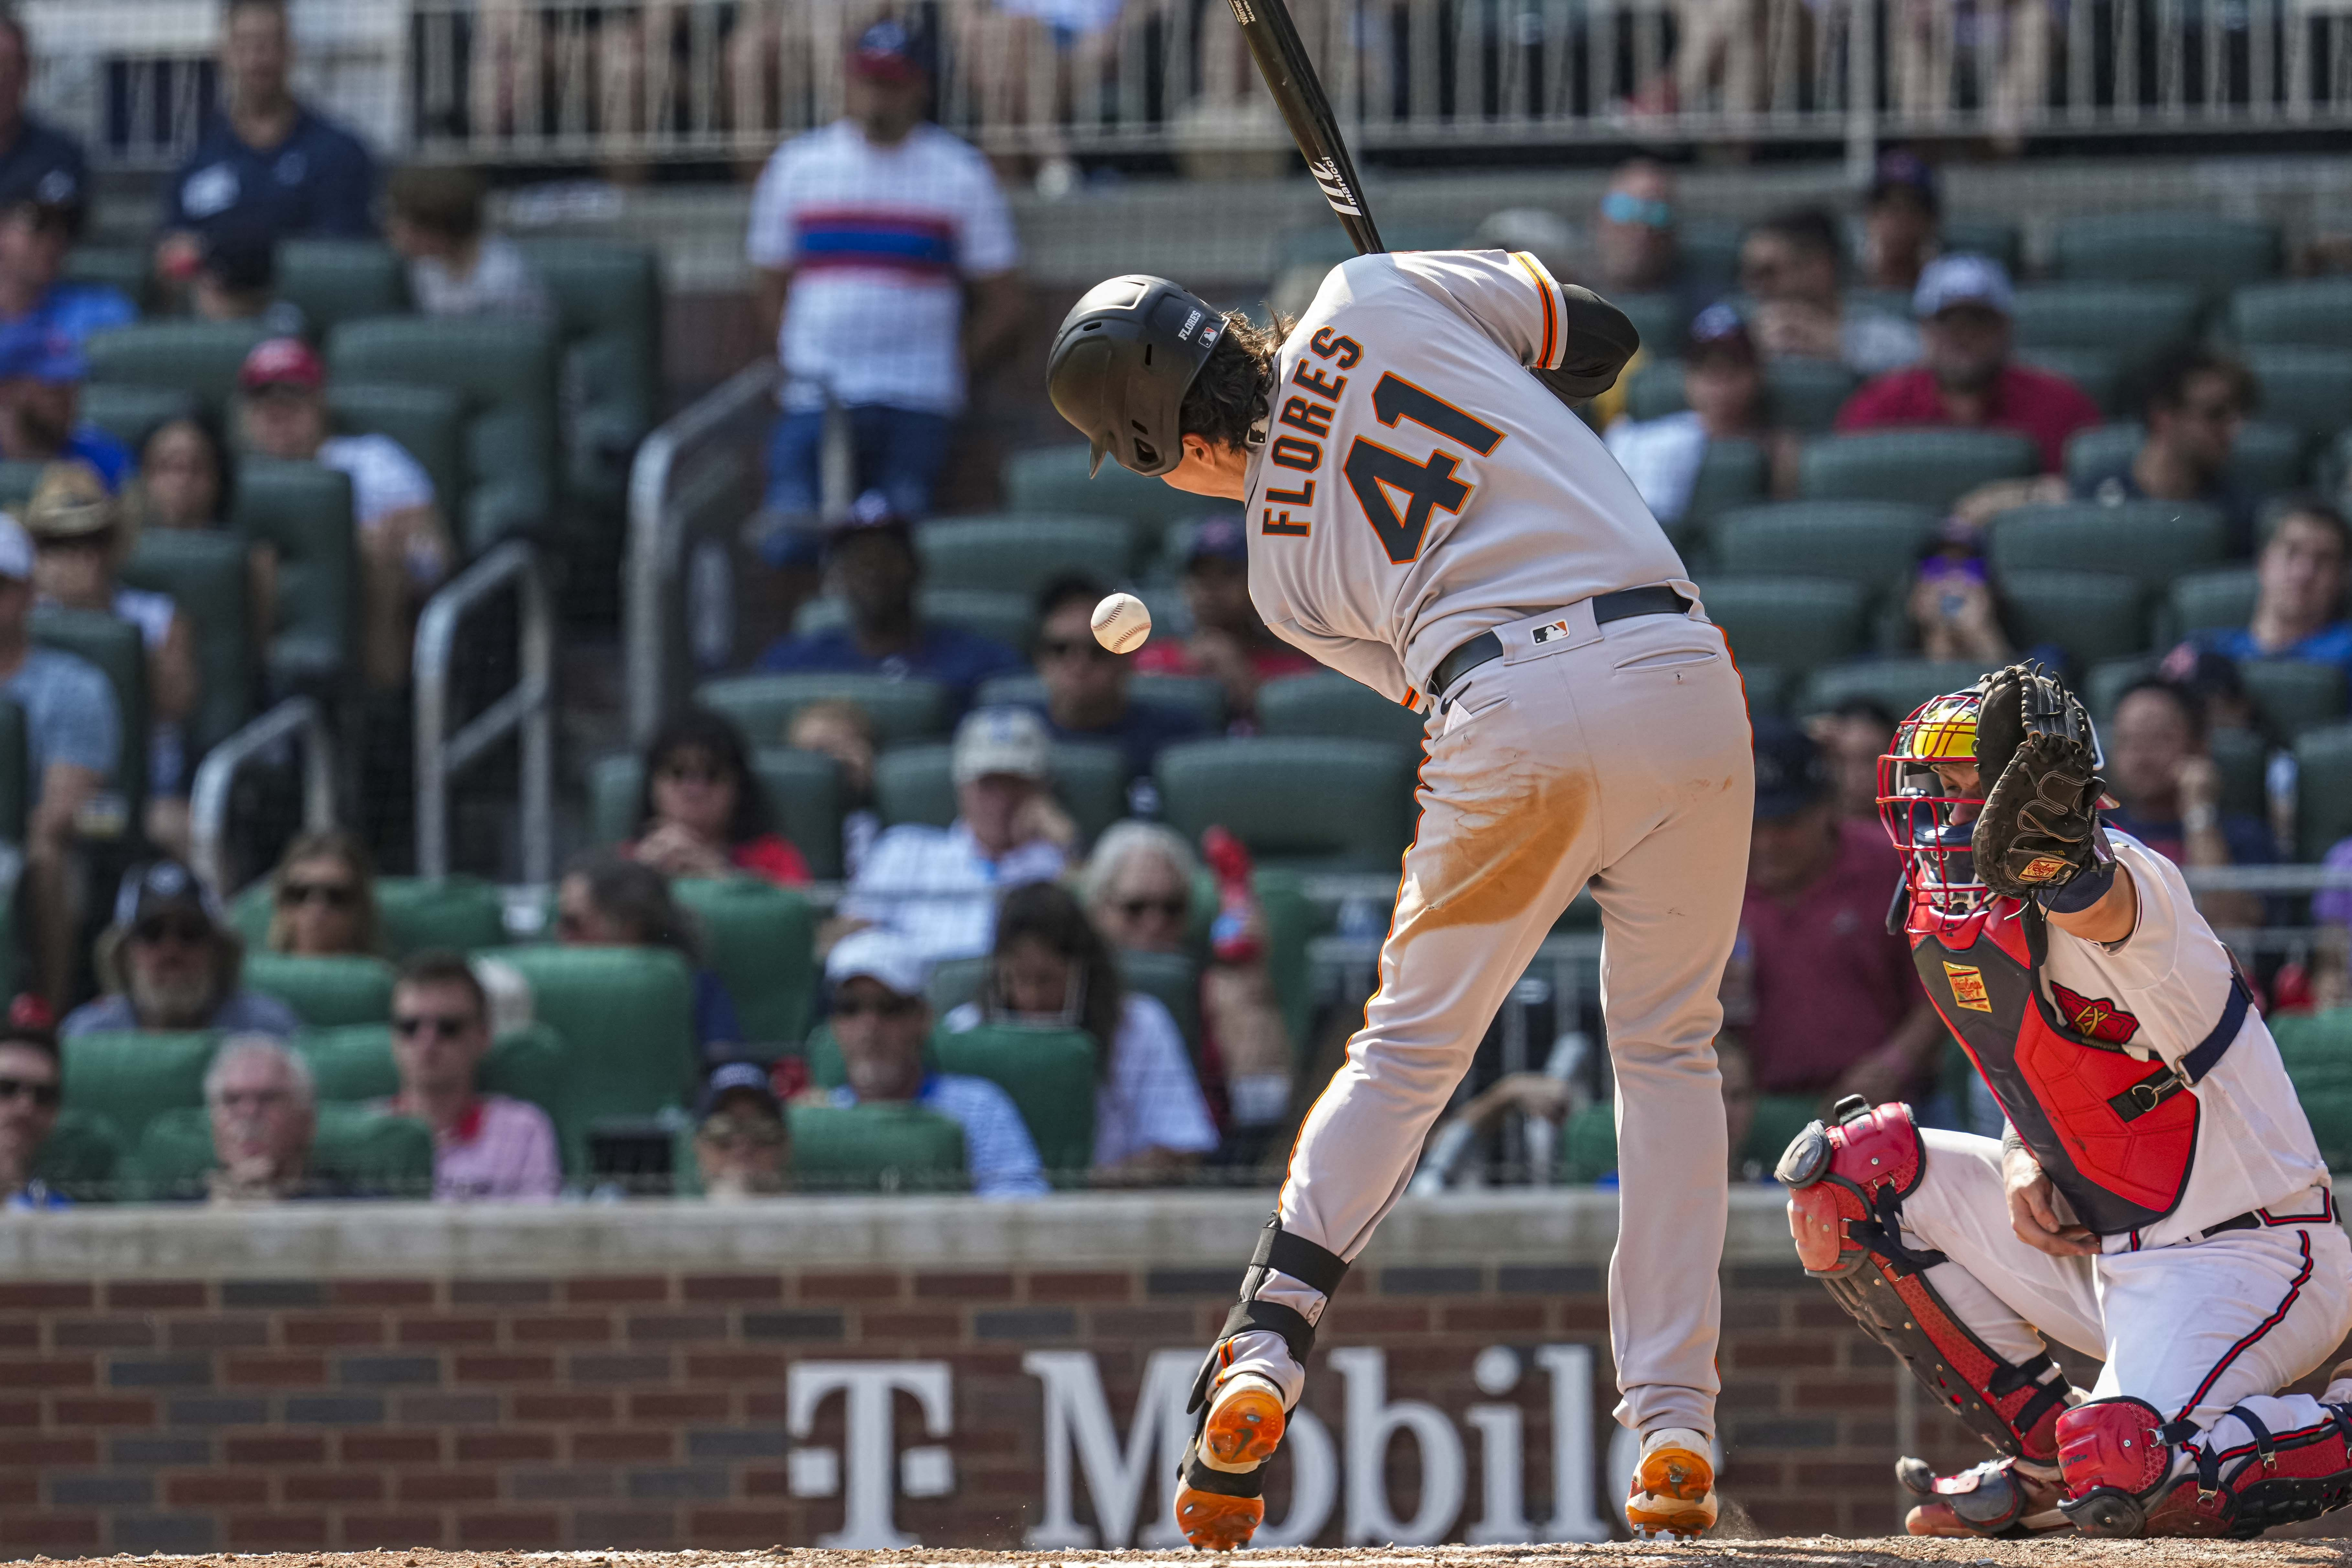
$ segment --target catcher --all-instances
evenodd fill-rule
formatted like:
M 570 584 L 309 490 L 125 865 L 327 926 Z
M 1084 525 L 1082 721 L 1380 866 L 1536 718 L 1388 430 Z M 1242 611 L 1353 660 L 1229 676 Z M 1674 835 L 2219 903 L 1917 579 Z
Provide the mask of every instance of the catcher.
M 1880 815 L 1908 866 L 1896 905 L 1928 994 L 2002 1106 L 2009 1125 L 2000 1140 L 1916 1128 L 1907 1106 L 1848 1100 L 1795 1140 L 1780 1163 L 1799 1255 L 1809 1272 L 2000 1456 L 1954 1477 L 1901 1459 L 1897 1479 L 1922 1500 L 1906 1522 L 1914 1534 L 2018 1536 L 2072 1528 L 2096 1536 L 2247 1536 L 2341 1506 L 2352 1486 L 2352 1362 L 2319 1398 L 2277 1393 L 2323 1363 L 2352 1326 L 2352 1245 L 2337 1224 L 2327 1173 L 2273 1043 L 2225 948 L 2197 912 L 2176 867 L 2127 836 L 2103 828 L 2095 741 L 2081 704 L 2039 667 L 2018 666 L 1925 704 L 1902 723 L 1880 768 Z M 2044 1349 L 2053 1341 L 2105 1362 L 2095 1388 L 2074 1389 Z

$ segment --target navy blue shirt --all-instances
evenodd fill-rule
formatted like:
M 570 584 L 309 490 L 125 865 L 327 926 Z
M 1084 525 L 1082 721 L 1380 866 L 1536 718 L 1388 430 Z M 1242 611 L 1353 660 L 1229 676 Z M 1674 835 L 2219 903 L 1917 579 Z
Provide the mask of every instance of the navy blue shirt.
M 20 121 L 16 139 L 0 153 L 0 202 L 13 203 L 27 199 L 52 205 L 68 205 L 87 200 L 88 184 L 84 150 L 74 137 L 27 114 Z
M 958 711 L 968 706 L 977 685 L 996 675 L 1026 671 L 1023 659 L 1011 647 L 963 628 L 942 623 L 920 623 L 914 650 L 908 654 L 896 654 L 877 660 L 858 648 L 853 630 L 844 626 L 780 639 L 761 654 L 756 668 L 770 673 L 856 673 L 934 680 L 949 688 Z
M 165 195 L 165 229 L 207 231 L 231 223 L 280 237 L 371 237 L 375 231 L 372 210 L 377 176 L 374 161 L 362 142 L 349 132 L 300 107 L 289 135 L 273 149 L 255 149 L 241 140 L 224 113 L 214 114 L 194 153 L 172 179 Z
M 1161 749 L 1171 743 L 1200 738 L 1204 731 L 1194 715 L 1185 710 L 1130 700 L 1118 718 L 1110 725 L 1090 730 L 1067 729 L 1055 721 L 1048 711 L 1038 710 L 1055 741 L 1115 744 L 1123 751 L 1129 776 L 1149 775 Z

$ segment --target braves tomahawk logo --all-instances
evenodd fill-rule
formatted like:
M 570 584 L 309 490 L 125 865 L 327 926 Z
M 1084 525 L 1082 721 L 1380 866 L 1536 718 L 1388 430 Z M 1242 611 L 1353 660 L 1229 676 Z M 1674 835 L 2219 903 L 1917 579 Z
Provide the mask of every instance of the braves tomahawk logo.
M 1332 158 L 1309 160 L 1307 168 L 1334 212 L 1343 216 L 1361 216 L 1357 198 Z
M 2116 1046 L 2127 1045 L 2140 1029 L 2139 1020 L 2106 998 L 2086 998 L 2063 985 L 2053 983 L 2052 989 L 2058 1010 L 2075 1032 L 2092 1039 Z

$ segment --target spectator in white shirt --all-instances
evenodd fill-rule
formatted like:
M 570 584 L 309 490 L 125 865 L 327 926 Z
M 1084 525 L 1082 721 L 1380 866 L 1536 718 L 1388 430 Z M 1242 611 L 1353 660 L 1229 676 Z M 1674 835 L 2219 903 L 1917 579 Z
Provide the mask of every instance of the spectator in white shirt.
M 1762 439 L 1766 437 L 1762 381 L 1755 344 L 1745 323 L 1730 305 L 1718 303 L 1701 311 L 1692 323 L 1682 354 L 1685 409 L 1647 421 L 1621 416 L 1606 431 L 1605 443 L 1660 522 L 1673 528 L 1686 511 L 1706 452 L 1712 441 L 1733 438 Z
M 387 241 L 406 260 L 410 292 L 419 312 L 430 316 L 498 316 L 509 319 L 547 320 L 554 311 L 546 289 L 518 247 L 509 238 L 484 233 L 485 184 L 473 169 L 453 166 L 406 166 L 392 174 L 386 184 Z
M 877 839 L 841 903 L 847 930 L 876 925 L 908 940 L 928 963 L 980 956 L 992 945 L 997 900 L 1007 889 L 1061 876 L 1076 830 L 1050 795 L 1050 742 L 1042 719 L 1025 709 L 989 708 L 971 712 L 958 728 L 951 761 L 959 814 L 949 828 L 901 823 Z
M 246 446 L 258 455 L 287 460 L 318 462 L 350 477 L 362 569 L 363 666 L 371 686 L 379 690 L 395 690 L 407 683 L 415 613 L 448 574 L 454 552 L 429 475 L 400 444 L 381 434 L 333 436 L 325 395 L 325 367 L 317 354 L 298 338 L 265 340 L 249 353 L 240 372 L 240 417 Z
M 1017 330 L 1024 305 L 1011 217 L 984 156 L 924 117 L 930 69 L 928 47 L 898 21 L 877 21 L 861 35 L 847 63 L 847 117 L 780 147 L 760 176 L 746 237 L 762 330 L 775 341 L 787 380 L 770 455 L 768 509 L 787 517 L 816 510 L 824 413 L 828 400 L 847 409 L 856 454 L 856 490 L 881 489 L 898 516 L 922 518 L 966 392 L 966 367 L 985 365 Z M 776 532 L 773 563 L 805 565 L 814 547 L 805 535 Z

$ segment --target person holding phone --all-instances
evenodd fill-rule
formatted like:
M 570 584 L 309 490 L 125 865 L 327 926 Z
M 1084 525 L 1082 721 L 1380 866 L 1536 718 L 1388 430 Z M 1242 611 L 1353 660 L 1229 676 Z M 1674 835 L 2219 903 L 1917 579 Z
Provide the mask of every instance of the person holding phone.
M 1922 657 L 1931 659 L 1973 661 L 1981 665 L 1998 665 L 2010 659 L 2012 653 L 1976 531 L 1955 520 L 1948 522 L 1922 557 L 1908 600 L 1908 615 Z

